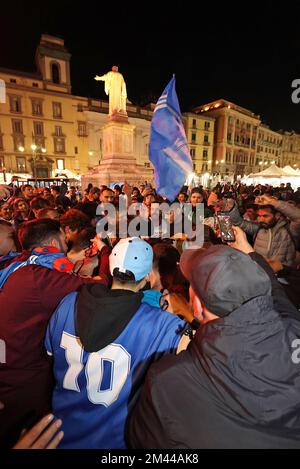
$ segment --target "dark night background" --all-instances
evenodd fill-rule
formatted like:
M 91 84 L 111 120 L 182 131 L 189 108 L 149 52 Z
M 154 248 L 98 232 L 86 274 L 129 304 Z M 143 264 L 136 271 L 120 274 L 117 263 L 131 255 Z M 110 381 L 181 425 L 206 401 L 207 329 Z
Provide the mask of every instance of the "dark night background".
M 258 114 L 275 130 L 283 129 L 300 131 L 300 104 L 296 105 L 291 102 L 291 82 L 296 78 L 300 78 L 300 9 L 296 2 L 277 2 L 269 0 L 246 2 L 206 3 L 197 1 L 155 1 L 141 0 L 137 3 L 130 1 L 81 1 L 78 5 L 73 1 L 24 2 L 15 0 L 0 6 L 0 67 L 31 71 L 35 71 L 34 54 L 42 32 L 64 37 L 66 46 L 72 54 L 71 66 L 72 90 L 73 94 L 105 99 L 103 88 L 92 79 L 97 74 L 101 75 L 109 71 L 113 64 L 117 64 L 126 81 L 128 97 L 133 103 L 145 104 L 158 98 L 173 74 L 176 74 L 178 96 L 182 111 L 188 111 L 193 107 L 222 97 L 249 109 Z

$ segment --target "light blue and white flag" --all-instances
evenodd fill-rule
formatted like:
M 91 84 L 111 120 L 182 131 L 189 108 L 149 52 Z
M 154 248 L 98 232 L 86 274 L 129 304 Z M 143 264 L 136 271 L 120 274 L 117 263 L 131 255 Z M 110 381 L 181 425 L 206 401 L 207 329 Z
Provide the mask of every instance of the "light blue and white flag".
M 165 197 L 172 202 L 178 194 L 186 179 L 187 175 L 193 171 L 193 165 L 189 150 L 184 128 L 182 121 L 178 100 L 175 88 L 175 77 L 174 75 L 157 102 L 151 124 L 151 132 L 149 150 L 149 158 L 154 166 L 154 171 L 156 191 L 161 195 Z

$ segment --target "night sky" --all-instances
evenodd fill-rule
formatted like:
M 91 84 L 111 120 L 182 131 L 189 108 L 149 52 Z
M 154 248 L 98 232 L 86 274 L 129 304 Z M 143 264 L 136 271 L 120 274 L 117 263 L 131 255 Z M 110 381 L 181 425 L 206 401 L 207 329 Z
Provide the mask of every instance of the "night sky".
M 35 2 L 14 0 L 0 7 L 0 66 L 27 71 L 35 71 L 34 55 L 41 33 L 63 36 L 66 46 L 72 54 L 71 71 L 73 94 L 105 99 L 103 83 L 97 83 L 92 78 L 97 74 L 101 75 L 109 71 L 113 64 L 117 64 L 126 81 L 128 98 L 134 103 L 143 105 L 158 98 L 174 72 L 177 82 L 177 92 L 182 111 L 188 111 L 193 107 L 222 97 L 249 109 L 258 114 L 275 130 L 283 129 L 300 131 L 300 104 L 296 105 L 291 102 L 291 82 L 300 76 L 300 9 L 295 2 L 254 1 L 229 3 L 167 0 L 155 1 L 141 0 L 137 3 L 127 0 L 121 2 L 110 0 L 93 2 L 86 0 L 78 4 L 73 1 L 43 1 Z

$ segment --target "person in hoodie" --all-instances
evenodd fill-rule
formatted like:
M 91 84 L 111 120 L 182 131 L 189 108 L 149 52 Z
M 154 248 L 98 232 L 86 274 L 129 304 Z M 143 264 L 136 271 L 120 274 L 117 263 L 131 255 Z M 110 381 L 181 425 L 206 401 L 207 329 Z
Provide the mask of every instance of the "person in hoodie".
M 64 436 L 59 448 L 86 449 L 113 448 L 126 448 L 125 439 L 125 428 L 127 417 L 139 394 L 145 374 L 151 363 L 167 353 L 174 353 L 185 338 L 184 333 L 186 323 L 170 313 L 142 302 L 143 290 L 148 282 L 152 267 L 153 253 L 151 246 L 140 238 L 126 238 L 119 241 L 110 254 L 110 270 L 113 277 L 112 289 L 94 284 L 82 288 L 80 294 L 70 294 L 63 299 L 50 321 L 47 331 L 45 343 L 48 354 L 53 355 L 56 384 L 53 395 L 53 413 L 63 421 L 62 429 Z
M 286 202 L 280 201 L 266 194 L 257 198 L 255 202 L 259 205 L 257 212 L 257 221 L 248 221 L 242 218 L 236 205 L 228 212 L 231 218 L 233 224 L 238 226 L 254 239 L 254 250 L 267 259 L 281 262 L 283 265 L 292 266 L 295 260 L 296 250 L 299 246 L 300 234 L 300 210 Z M 229 199 L 234 204 L 233 200 Z
M 195 310 L 201 318 L 201 325 L 187 350 L 174 357 L 164 357 L 149 369 L 141 396 L 128 424 L 127 438 L 132 448 L 183 448 L 187 449 L 220 448 L 300 448 L 300 367 L 295 346 L 299 343 L 300 331 L 299 314 L 287 298 L 268 265 L 261 256 L 254 252 L 241 229 L 235 229 L 236 238 L 235 249 L 227 246 L 213 246 L 206 250 L 185 250 L 181 258 L 180 265 L 185 276 L 189 279 L 191 286 L 191 299 Z

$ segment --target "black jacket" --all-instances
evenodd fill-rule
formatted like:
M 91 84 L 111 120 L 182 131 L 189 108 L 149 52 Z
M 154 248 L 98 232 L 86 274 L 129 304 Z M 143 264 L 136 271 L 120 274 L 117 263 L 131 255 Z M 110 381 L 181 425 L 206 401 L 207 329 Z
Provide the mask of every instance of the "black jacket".
M 186 352 L 182 352 L 179 356 L 163 358 L 149 370 L 141 398 L 129 422 L 127 432 L 129 444 L 134 448 L 300 448 L 300 365 L 292 361 L 293 341 L 300 338 L 300 330 L 299 313 L 288 300 L 273 274 L 267 268 L 272 282 L 274 299 L 270 296 L 258 297 L 246 303 L 226 317 L 212 321 L 201 327 Z M 256 260 L 265 268 L 265 263 L 257 254 L 253 254 Z

